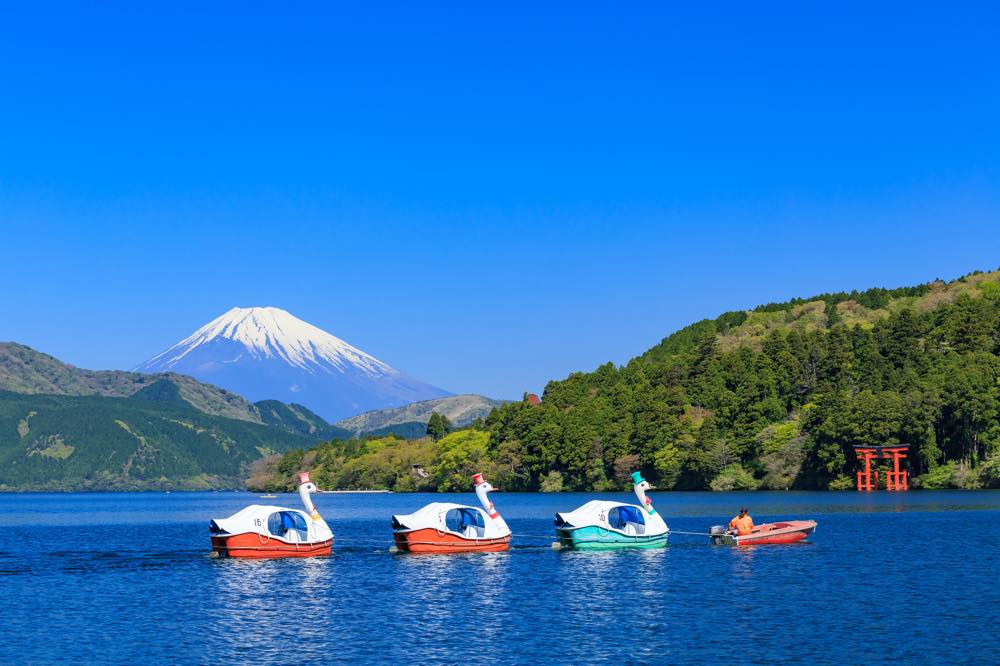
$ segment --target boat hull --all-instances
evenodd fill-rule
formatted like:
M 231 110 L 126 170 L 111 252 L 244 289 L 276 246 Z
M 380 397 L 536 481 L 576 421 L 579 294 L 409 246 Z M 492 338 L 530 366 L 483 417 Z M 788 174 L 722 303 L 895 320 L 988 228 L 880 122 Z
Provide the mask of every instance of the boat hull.
M 431 528 L 424 528 L 415 530 L 394 532 L 394 542 L 399 551 L 414 553 L 433 553 L 437 554 L 475 552 L 500 552 L 509 550 L 510 544 L 510 535 L 495 538 L 483 539 L 471 539 L 448 532 L 444 532 Z
M 221 557 L 231 557 L 258 559 L 273 558 L 326 556 L 331 554 L 333 539 L 311 543 L 291 543 L 285 542 L 275 537 L 270 537 L 256 533 L 241 533 L 243 534 L 211 536 L 212 550 Z
M 803 540 L 815 532 L 817 525 L 815 521 L 786 521 L 756 526 L 748 535 L 735 536 L 727 535 L 723 542 L 732 545 L 744 546 L 759 545 L 774 545 L 795 543 Z
M 626 548 L 643 548 L 650 549 L 667 547 L 669 532 L 651 535 L 627 535 L 616 531 L 594 526 L 587 526 L 571 529 L 556 529 L 556 534 L 561 547 L 576 550 L 604 550 Z

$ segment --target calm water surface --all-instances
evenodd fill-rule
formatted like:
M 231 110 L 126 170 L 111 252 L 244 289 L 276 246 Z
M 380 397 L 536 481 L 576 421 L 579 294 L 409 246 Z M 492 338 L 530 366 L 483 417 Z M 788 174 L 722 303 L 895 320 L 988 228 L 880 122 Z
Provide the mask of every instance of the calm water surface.
M 410 512 L 441 495 L 321 495 L 316 502 L 336 534 L 334 555 L 328 558 L 260 561 L 210 559 L 207 523 L 255 502 L 299 507 L 296 495 L 266 501 L 246 493 L 102 494 L 0 494 L 0 662 L 262 663 L 384 661 L 439 663 L 482 661 L 517 664 L 610 661 L 616 663 L 686 663 L 722 659 L 743 663 L 807 662 L 812 663 L 1000 663 L 1000 491 L 860 495 L 855 493 L 656 493 L 653 499 L 673 530 L 700 532 L 727 519 L 744 503 L 759 523 L 782 518 L 815 518 L 820 526 L 808 543 L 742 549 L 709 545 L 706 537 L 673 534 L 669 549 L 657 552 L 570 553 L 552 551 L 552 515 L 594 498 L 631 498 L 623 494 L 496 494 L 494 500 L 515 534 L 510 553 L 414 557 L 390 554 L 389 515 Z M 447 498 L 475 505 L 472 494 Z

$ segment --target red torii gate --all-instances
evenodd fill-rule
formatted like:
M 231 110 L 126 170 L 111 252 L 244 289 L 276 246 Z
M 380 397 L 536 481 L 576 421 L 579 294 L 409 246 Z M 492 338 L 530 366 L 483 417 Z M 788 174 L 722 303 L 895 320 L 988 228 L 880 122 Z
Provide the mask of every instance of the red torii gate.
M 859 461 L 864 463 L 864 471 L 857 471 L 857 491 L 869 491 L 878 489 L 879 470 L 872 470 L 872 462 L 879 459 L 890 459 L 894 462 L 892 469 L 884 472 L 886 489 L 892 491 L 908 491 L 908 475 L 906 469 L 900 469 L 900 461 L 907 457 L 908 445 L 887 447 L 877 447 L 855 446 L 854 449 Z

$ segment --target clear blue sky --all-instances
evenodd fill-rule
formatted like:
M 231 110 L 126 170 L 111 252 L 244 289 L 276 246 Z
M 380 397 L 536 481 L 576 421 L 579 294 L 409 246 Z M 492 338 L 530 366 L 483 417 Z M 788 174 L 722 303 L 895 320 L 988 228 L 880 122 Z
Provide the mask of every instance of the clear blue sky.
M 421 379 L 451 390 L 510 397 L 609 360 L 622 363 L 689 322 L 730 310 L 827 291 L 912 284 L 1000 266 L 1000 14 L 992 3 L 923 5 L 710 3 L 709 9 L 636 4 L 624 9 L 575 2 L 556 6 L 404 3 L 396 6 L 176 3 L 151 12 L 132 3 L 0 7 L 0 339 L 18 340 L 85 368 L 130 368 L 233 306 L 280 306 Z

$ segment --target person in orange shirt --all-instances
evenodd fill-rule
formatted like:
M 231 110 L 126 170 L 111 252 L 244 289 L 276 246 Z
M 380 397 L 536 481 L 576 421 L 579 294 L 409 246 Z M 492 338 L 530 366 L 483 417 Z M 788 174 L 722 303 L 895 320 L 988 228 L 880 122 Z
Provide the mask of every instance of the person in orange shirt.
M 754 526 L 753 520 L 749 514 L 747 508 L 744 507 L 739 510 L 739 515 L 733 518 L 729 523 L 729 528 L 730 532 L 736 535 L 742 536 L 750 533 Z

